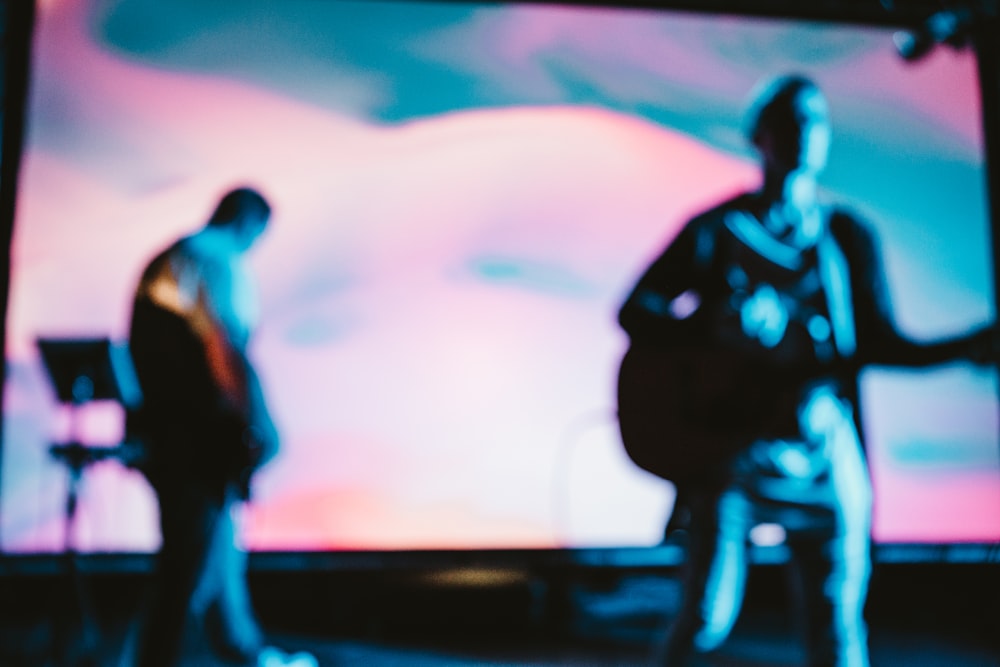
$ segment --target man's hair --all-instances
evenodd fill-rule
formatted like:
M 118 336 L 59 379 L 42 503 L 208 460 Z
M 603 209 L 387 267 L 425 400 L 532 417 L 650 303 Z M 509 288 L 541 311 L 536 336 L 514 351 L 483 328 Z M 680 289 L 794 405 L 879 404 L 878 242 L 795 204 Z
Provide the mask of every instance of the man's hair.
M 789 74 L 765 81 L 757 86 L 752 94 L 753 101 L 747 116 L 746 133 L 749 140 L 756 145 L 764 128 L 773 127 L 774 122 L 780 114 L 791 108 L 792 102 L 797 95 L 804 91 L 822 93 L 819 87 L 812 79 L 800 74 Z
M 270 216 L 271 208 L 266 199 L 255 189 L 248 187 L 242 187 L 232 190 L 223 196 L 208 222 L 209 226 L 226 226 L 240 222 L 246 215 L 254 215 L 265 220 Z

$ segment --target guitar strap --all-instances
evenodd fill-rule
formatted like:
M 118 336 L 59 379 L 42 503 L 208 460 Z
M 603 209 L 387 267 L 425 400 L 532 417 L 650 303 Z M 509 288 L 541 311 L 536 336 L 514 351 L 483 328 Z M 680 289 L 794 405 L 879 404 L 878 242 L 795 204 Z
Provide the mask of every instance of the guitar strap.
M 856 335 L 849 267 L 845 254 L 836 239 L 832 229 L 833 213 L 825 231 L 817 245 L 817 252 L 820 276 L 826 296 L 835 345 L 842 358 L 850 358 L 856 350 Z
M 825 230 L 817 244 L 817 259 L 820 278 L 826 298 L 835 346 L 842 358 L 850 358 L 856 350 L 856 337 L 849 267 L 846 257 L 832 230 L 835 212 L 829 214 Z M 778 241 L 765 232 L 752 216 L 735 209 L 726 216 L 724 223 L 731 233 L 744 243 L 769 260 L 789 268 L 796 268 L 801 262 L 801 252 Z
M 802 263 L 801 251 L 786 244 L 776 239 L 761 226 L 757 219 L 744 211 L 733 210 L 725 218 L 724 223 L 731 233 L 744 244 L 766 259 L 774 263 L 790 269 L 798 269 Z

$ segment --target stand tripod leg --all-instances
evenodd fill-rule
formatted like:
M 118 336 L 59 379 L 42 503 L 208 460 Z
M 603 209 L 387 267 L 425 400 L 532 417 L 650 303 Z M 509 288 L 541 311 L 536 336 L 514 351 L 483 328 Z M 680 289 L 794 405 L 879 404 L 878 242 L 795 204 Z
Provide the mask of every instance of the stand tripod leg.
M 97 656 L 98 635 L 90 601 L 81 575 L 73 538 L 78 500 L 78 489 L 82 474 L 82 467 L 71 466 L 65 509 L 63 565 L 61 574 L 65 577 L 65 584 L 61 589 L 62 593 L 53 602 L 53 663 L 61 667 L 97 667 L 99 663 Z

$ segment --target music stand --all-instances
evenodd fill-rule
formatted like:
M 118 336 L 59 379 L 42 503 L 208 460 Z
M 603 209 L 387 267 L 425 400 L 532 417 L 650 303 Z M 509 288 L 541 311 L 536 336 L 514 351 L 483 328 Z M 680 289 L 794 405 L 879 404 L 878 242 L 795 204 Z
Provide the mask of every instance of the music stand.
M 91 463 L 120 456 L 122 446 L 94 446 L 81 443 L 78 432 L 79 407 L 92 401 L 109 400 L 119 402 L 127 408 L 136 406 L 142 398 L 126 347 L 113 344 L 109 337 L 98 338 L 70 339 L 38 338 L 36 343 L 59 402 L 72 406 L 70 436 L 67 442 L 51 445 L 50 454 L 67 464 L 70 472 L 70 480 L 66 509 L 66 548 L 70 549 L 70 534 L 76 510 L 78 484 L 84 468 Z
M 108 337 L 70 339 L 38 338 L 36 342 L 46 368 L 60 402 L 78 405 L 95 400 L 115 400 L 129 407 L 136 405 L 141 398 L 137 381 L 126 346 L 112 342 Z
M 53 645 L 57 660 L 65 664 L 95 664 L 96 638 L 88 602 L 77 570 L 73 537 L 81 478 L 86 465 L 113 458 L 127 462 L 132 456 L 126 443 L 115 445 L 95 445 L 82 443 L 78 432 L 80 407 L 93 401 L 111 400 L 121 404 L 127 409 L 141 404 L 141 393 L 127 348 L 105 337 L 78 339 L 37 338 L 36 343 L 59 402 L 71 406 L 69 440 L 50 445 L 50 454 L 67 465 L 69 471 L 64 526 L 64 552 L 71 584 L 74 588 L 81 622 L 81 656 L 71 656 L 68 629 Z

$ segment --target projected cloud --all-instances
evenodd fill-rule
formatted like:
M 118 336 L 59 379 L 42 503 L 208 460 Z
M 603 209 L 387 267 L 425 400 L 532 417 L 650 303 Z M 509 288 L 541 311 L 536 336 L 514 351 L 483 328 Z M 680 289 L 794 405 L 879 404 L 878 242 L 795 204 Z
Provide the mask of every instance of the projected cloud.
M 614 381 L 625 340 L 613 318 L 636 274 L 691 213 L 755 182 L 755 169 L 737 130 L 747 93 L 761 75 L 793 65 L 812 68 L 829 90 L 845 130 L 829 176 L 830 189 L 874 215 L 885 238 L 901 319 L 918 334 L 961 329 L 991 314 L 976 121 L 920 91 L 929 85 L 972 100 L 972 62 L 952 55 L 908 76 L 882 47 L 884 34 L 653 15 L 645 12 L 349 2 L 237 4 L 51 2 L 40 11 L 29 135 L 18 205 L 7 355 L 11 370 L 5 402 L 3 547 L 18 551 L 61 549 L 60 496 L 64 472 L 45 453 L 46 442 L 66 429 L 66 415 L 54 406 L 32 346 L 35 335 L 125 334 L 132 287 L 145 260 L 165 242 L 201 224 L 221 190 L 238 181 L 258 184 L 274 203 L 274 223 L 253 258 L 262 287 L 263 325 L 253 345 L 285 440 L 282 456 L 262 474 L 246 519 L 249 545 L 261 549 L 546 547 L 655 544 L 673 496 L 670 486 L 639 471 L 623 457 L 615 425 Z M 935 387 L 903 380 L 871 400 L 873 462 L 880 493 L 877 538 L 906 540 L 981 539 L 1000 534 L 992 379 L 960 368 L 945 380 L 968 410 L 958 417 L 937 404 Z M 149 550 L 157 544 L 154 503 L 142 478 L 108 463 L 88 472 L 79 534 L 84 549 Z M 905 519 L 907 502 L 930 493 L 963 519 L 916 525 Z M 957 440 L 964 457 L 943 474 L 914 473 L 914 456 L 938 456 Z M 120 414 L 107 405 L 83 425 L 94 441 L 118 438 Z M 928 417 L 920 433 L 905 428 L 915 410 Z M 914 178 L 933 178 L 947 188 L 913 187 Z M 803 33 L 816 44 L 808 55 L 795 46 Z M 951 224 L 934 224 L 946 210 Z

